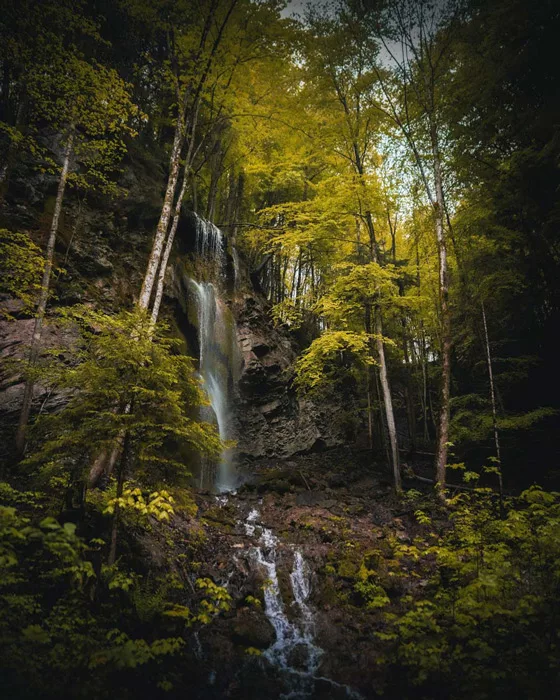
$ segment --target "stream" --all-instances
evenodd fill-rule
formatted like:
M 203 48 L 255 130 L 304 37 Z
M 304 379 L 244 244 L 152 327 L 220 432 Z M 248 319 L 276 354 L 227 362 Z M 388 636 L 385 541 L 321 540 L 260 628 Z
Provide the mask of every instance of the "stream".
M 293 605 L 297 608 L 298 614 L 295 622 L 289 619 L 279 586 L 277 567 L 277 551 L 279 540 L 270 529 L 258 524 L 260 515 L 258 510 L 254 508 L 250 512 L 244 524 L 245 533 L 250 537 L 254 537 L 260 527 L 261 533 L 251 551 L 251 557 L 256 565 L 266 572 L 264 591 L 265 613 L 276 632 L 276 640 L 263 654 L 264 658 L 280 671 L 289 691 L 280 697 L 286 700 L 301 700 L 314 697 L 317 683 L 327 684 L 339 691 L 338 696 L 359 700 L 362 696 L 349 687 L 338 683 L 318 674 L 324 651 L 315 643 L 315 628 L 314 615 L 309 603 L 311 588 L 311 572 L 300 549 L 294 547 L 293 556 L 293 566 L 290 576 L 291 590 L 293 597 Z
M 300 548 L 292 547 L 293 557 L 289 579 L 293 601 L 288 610 L 279 585 L 278 571 L 280 539 L 261 523 L 259 510 L 252 508 L 244 520 L 240 518 L 238 523 L 252 543 L 247 553 L 249 566 L 258 568 L 264 576 L 264 612 L 275 632 L 275 641 L 263 652 L 261 663 L 275 668 L 286 692 L 279 696 L 285 700 L 300 700 L 316 697 L 318 684 L 323 689 L 319 697 L 348 698 L 358 700 L 362 697 L 354 690 L 320 675 L 320 667 L 325 653 L 316 642 L 314 613 L 310 603 L 311 587 L 311 570 Z M 225 299 L 226 242 L 220 230 L 213 224 L 197 216 L 195 258 L 197 277 L 188 279 L 189 296 L 196 312 L 199 353 L 199 373 L 210 404 L 202 409 L 202 417 L 216 424 L 221 438 L 226 441 L 232 437 L 230 428 L 232 399 L 238 372 L 239 356 L 235 322 Z M 225 448 L 217 465 L 205 460 L 201 466 L 199 487 L 223 494 L 215 498 L 220 509 L 228 504 L 228 494 L 238 486 L 240 480 L 235 469 L 232 448 Z M 203 658 L 203 650 L 198 635 L 194 641 L 194 651 L 197 658 Z M 237 255 L 233 248 L 232 255 L 235 278 L 239 275 Z M 208 685 L 214 685 L 218 669 L 212 669 Z

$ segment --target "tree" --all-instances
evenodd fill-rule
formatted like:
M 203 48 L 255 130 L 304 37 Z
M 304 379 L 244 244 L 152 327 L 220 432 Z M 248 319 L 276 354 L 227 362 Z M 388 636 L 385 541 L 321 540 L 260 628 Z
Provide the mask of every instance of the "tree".
M 179 177 L 181 153 L 188 133 L 195 130 L 200 98 L 208 77 L 215 56 L 232 13 L 238 0 L 228 0 L 220 14 L 220 0 L 210 0 L 202 16 L 197 10 L 194 14 L 181 4 L 176 11 L 184 15 L 177 20 L 173 17 L 171 23 L 162 19 L 163 15 L 157 17 L 158 29 L 167 31 L 173 38 L 169 59 L 171 66 L 171 78 L 176 97 L 177 112 L 174 121 L 174 136 L 169 159 L 169 171 L 163 204 L 138 301 L 141 308 L 148 308 L 155 283 L 166 239 Z M 141 14 L 148 9 L 141 1 L 135 9 Z M 184 16 L 185 10 L 189 16 Z
M 70 393 L 70 401 L 60 412 L 40 419 L 35 427 L 34 450 L 27 460 L 27 464 L 39 466 L 44 477 L 57 476 L 67 483 L 70 503 L 76 491 L 80 494 L 78 502 L 82 499 L 90 463 L 100 452 L 119 444 L 120 459 L 116 468 L 117 499 L 122 496 L 126 480 L 133 476 L 143 484 L 153 487 L 160 483 L 178 484 L 190 475 L 184 460 L 189 455 L 200 453 L 217 456 L 222 446 L 214 426 L 199 422 L 195 416 L 196 409 L 207 402 L 189 357 L 174 352 L 172 341 L 165 337 L 166 328 L 162 324 L 154 327 L 147 313 L 142 309 L 111 315 L 83 308 L 73 308 L 64 315 L 68 321 L 80 325 L 80 339 L 74 353 L 77 364 L 73 367 L 55 364 L 49 367 L 42 381 Z M 118 507 L 114 516 L 114 532 L 110 558 L 114 561 L 119 515 Z
M 107 170 L 113 167 L 125 150 L 122 135 L 133 133 L 128 121 L 137 112 L 130 100 L 128 88 L 113 69 L 89 62 L 74 52 L 57 51 L 55 45 L 49 64 L 39 65 L 28 75 L 27 88 L 37 119 L 45 120 L 60 136 L 63 144 L 62 163 L 45 256 L 45 264 L 37 306 L 28 362 L 31 367 L 35 365 L 40 354 L 42 330 L 47 306 L 58 228 L 66 186 L 69 180 L 78 187 L 97 187 L 110 192 L 114 187 L 107 176 Z M 16 440 L 16 448 L 21 455 L 24 451 L 26 431 L 33 399 L 34 382 L 30 378 L 26 381 Z M 70 168 L 73 157 L 81 164 L 83 170 L 71 173 Z
M 463 3 L 459 0 L 453 0 L 441 6 L 428 0 L 415 3 L 404 0 L 397 0 L 388 4 L 382 25 L 365 8 L 361 9 L 364 19 L 372 27 L 390 58 L 393 72 L 388 76 L 383 66 L 378 66 L 376 71 L 382 93 L 379 100 L 380 109 L 391 119 L 404 138 L 418 167 L 428 200 L 432 206 L 439 265 L 439 295 L 441 319 L 441 380 L 437 446 L 435 463 L 438 488 L 444 492 L 449 439 L 451 360 L 451 311 L 449 305 L 449 292 L 448 231 L 445 226 L 450 217 L 444 197 L 445 188 L 442 157 L 443 123 L 442 113 L 445 102 L 444 86 L 450 61 L 452 43 L 463 12 Z M 387 40 L 397 42 L 398 50 L 391 47 Z M 428 146 L 429 160 L 424 157 L 425 147 Z

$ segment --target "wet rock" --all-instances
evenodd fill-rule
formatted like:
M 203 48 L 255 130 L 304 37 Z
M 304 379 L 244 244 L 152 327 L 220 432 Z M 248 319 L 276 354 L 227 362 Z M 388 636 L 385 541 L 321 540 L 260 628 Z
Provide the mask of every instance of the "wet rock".
M 300 670 L 305 670 L 309 663 L 309 648 L 303 644 L 299 644 L 292 649 L 289 654 L 287 660 L 290 667 Z
M 0 414 L 2 421 L 8 423 L 13 421 L 19 412 L 23 395 L 24 385 L 17 368 L 17 362 L 25 358 L 31 339 L 35 319 L 29 318 L 17 318 L 13 320 L 0 320 L 0 359 L 8 370 L 3 375 L 0 381 Z M 44 350 L 56 348 L 61 348 L 60 359 L 64 359 L 69 356 L 68 351 L 76 341 L 77 335 L 76 329 L 47 320 L 44 324 L 42 336 L 42 346 Z M 53 411 L 61 407 L 68 401 L 69 395 L 66 391 L 48 392 L 41 385 L 35 385 L 33 409 L 39 409 Z M 15 362 L 11 368 L 9 362 Z
M 276 636 L 274 629 L 264 613 L 246 608 L 242 608 L 238 613 L 233 623 L 232 636 L 233 640 L 238 644 L 259 649 L 266 649 L 274 643 Z

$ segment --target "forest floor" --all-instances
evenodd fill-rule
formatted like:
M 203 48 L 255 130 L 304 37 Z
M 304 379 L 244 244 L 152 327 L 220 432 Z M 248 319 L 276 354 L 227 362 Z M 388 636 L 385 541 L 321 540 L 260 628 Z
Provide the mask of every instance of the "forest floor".
M 269 529 L 278 540 L 275 556 L 281 595 L 288 618 L 298 616 L 290 580 L 296 550 L 303 555 L 312 585 L 308 603 L 313 611 L 315 642 L 323 652 L 317 674 L 318 680 L 312 697 L 325 698 L 349 697 L 345 689 L 331 683 L 351 686 L 367 699 L 382 691 L 388 680 L 384 668 L 388 645 L 375 636 L 383 627 L 381 608 L 427 585 L 429 572 L 419 570 L 412 559 L 405 561 L 398 552 L 426 534 L 414 515 L 419 499 L 430 498 L 415 490 L 407 499 L 395 497 L 385 466 L 373 463 L 370 452 L 338 449 L 285 460 L 272 460 L 251 465 L 252 477 L 237 492 L 220 496 L 206 492 L 196 492 L 197 514 L 175 524 L 174 535 L 163 544 L 157 534 L 144 542 L 162 564 L 162 550 L 167 549 L 166 561 L 186 559 L 185 568 L 226 586 L 233 600 L 230 610 L 199 630 L 191 642 L 197 661 L 193 670 L 193 685 L 200 688 L 200 698 L 280 697 L 287 690 L 275 670 L 266 664 L 260 654 L 272 645 L 276 636 L 264 611 L 263 592 L 267 582 L 253 555 L 263 528 Z M 245 520 L 253 511 L 256 531 L 248 536 Z M 289 664 L 297 669 L 305 661 L 297 659 L 297 649 Z M 420 486 L 426 494 L 432 489 L 427 483 Z M 256 695 L 246 695 L 250 686 Z M 447 518 L 440 519 L 443 528 Z

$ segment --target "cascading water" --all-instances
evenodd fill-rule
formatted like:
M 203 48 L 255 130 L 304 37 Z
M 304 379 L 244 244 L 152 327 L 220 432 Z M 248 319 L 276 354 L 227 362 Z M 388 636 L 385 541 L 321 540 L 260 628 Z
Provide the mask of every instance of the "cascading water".
M 278 540 L 271 530 L 263 527 L 257 545 L 253 550 L 254 561 L 266 571 L 266 583 L 264 591 L 265 612 L 276 633 L 276 642 L 264 652 L 264 657 L 284 675 L 289 692 L 281 696 L 287 700 L 300 700 L 313 697 L 317 682 L 323 682 L 336 689 L 344 696 L 356 700 L 362 700 L 360 695 L 349 687 L 335 682 L 317 674 L 324 651 L 314 642 L 314 617 L 308 601 L 311 590 L 309 569 L 300 550 L 296 549 L 290 579 L 294 602 L 299 611 L 299 619 L 293 623 L 287 616 L 279 585 L 276 561 Z M 245 521 L 245 532 L 250 537 L 254 536 L 260 512 L 253 508 Z
M 195 267 L 199 276 L 206 281 L 198 281 L 192 278 L 187 281 L 196 306 L 199 347 L 199 371 L 210 402 L 210 407 L 203 410 L 205 420 L 217 423 L 219 434 L 224 441 L 230 439 L 230 401 L 231 387 L 236 377 L 236 366 L 239 357 L 234 320 L 221 296 L 226 259 L 224 238 L 220 230 L 213 224 L 196 216 L 196 254 Z M 220 491 L 230 491 L 236 487 L 237 481 L 231 449 L 227 449 L 222 453 L 214 480 L 210 463 L 202 464 L 200 486 L 213 486 Z
M 211 263 L 214 263 L 216 267 L 216 274 L 220 277 L 223 273 L 225 265 L 225 247 L 223 234 L 219 228 L 212 223 L 196 215 L 195 223 L 196 235 L 196 251 L 199 258 Z

